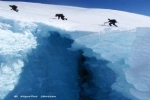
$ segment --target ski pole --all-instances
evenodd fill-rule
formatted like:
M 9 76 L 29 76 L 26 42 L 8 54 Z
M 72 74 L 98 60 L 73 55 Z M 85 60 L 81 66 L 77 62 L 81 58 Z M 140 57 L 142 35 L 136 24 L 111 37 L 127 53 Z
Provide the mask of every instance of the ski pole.
M 104 22 L 104 25 L 107 23 L 109 22 Z

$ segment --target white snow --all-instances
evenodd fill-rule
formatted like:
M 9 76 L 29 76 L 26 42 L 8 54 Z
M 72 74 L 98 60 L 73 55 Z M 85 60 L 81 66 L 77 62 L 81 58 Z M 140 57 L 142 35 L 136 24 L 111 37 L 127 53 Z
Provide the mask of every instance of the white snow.
M 9 2 L 1 1 L 0 7 L 1 11 L 1 16 L 7 18 L 18 20 L 21 20 L 27 22 L 41 22 L 63 29 L 71 31 L 77 30 L 90 31 L 98 32 L 104 30 L 106 27 L 101 26 L 105 21 L 106 23 L 108 18 L 113 19 L 117 19 L 119 28 L 116 28 L 120 30 L 124 29 L 126 29 L 124 30 L 139 27 L 149 27 L 150 25 L 149 21 L 150 19 L 150 18 L 142 15 L 134 14 L 126 12 L 119 11 L 106 9 L 92 9 L 73 7 L 66 6 L 52 5 L 39 4 L 20 2 Z M 57 13 L 63 13 L 68 19 L 68 21 L 64 21 L 58 20 L 55 19 L 55 14 Z M 8 5 L 11 5 L 14 4 L 18 6 L 19 12 L 19 13 L 13 12 L 15 11 L 10 11 L 10 9 Z
M 150 56 L 150 46 L 149 48 L 150 40 L 150 17 L 147 16 L 120 11 L 107 9 L 92 9 L 75 7 L 55 5 L 49 5 L 32 3 L 20 2 L 12 2 L 0 1 L 0 61 L 1 65 L 0 74 L 0 99 L 3 99 L 8 93 L 12 91 L 17 83 L 20 76 L 21 70 L 24 65 L 23 59 L 26 59 L 27 55 L 30 55 L 31 51 L 39 45 L 35 35 L 39 34 L 43 37 L 47 37 L 49 36 L 48 32 L 52 32 L 55 31 L 59 33 L 64 36 L 68 33 L 75 42 L 72 46 L 71 50 L 83 49 L 85 56 L 91 57 L 95 57 L 98 59 L 104 59 L 109 61 L 108 67 L 112 69 L 116 73 L 117 77 L 114 84 L 111 86 L 112 90 L 117 90 L 115 91 L 122 93 L 126 97 L 132 100 L 150 100 L 150 73 Z M 117 25 L 120 27 L 108 26 L 109 25 L 103 26 L 104 22 L 107 22 L 108 18 L 117 20 Z M 62 20 L 58 20 L 55 16 L 56 13 L 62 13 L 69 19 L 66 21 Z M 11 5 L 14 4 L 18 6 L 19 12 L 15 12 L 9 9 L 9 5 Z M 86 48 L 91 49 L 95 54 L 91 54 Z M 98 85 L 101 82 L 97 82 Z M 97 73 L 94 74 L 97 75 Z

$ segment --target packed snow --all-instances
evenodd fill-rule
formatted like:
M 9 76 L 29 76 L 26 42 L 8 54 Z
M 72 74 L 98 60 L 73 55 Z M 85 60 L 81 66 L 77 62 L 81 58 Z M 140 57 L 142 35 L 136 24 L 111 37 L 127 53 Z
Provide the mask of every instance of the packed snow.
M 0 100 L 14 100 L 17 98 L 21 100 L 24 98 L 41 100 L 47 98 L 52 98 L 55 100 L 150 100 L 150 74 L 149 76 L 150 68 L 150 51 L 150 17 L 142 15 L 126 12 L 108 9 L 93 9 L 74 7 L 69 6 L 51 5 L 31 3 L 21 2 L 12 2 L 0 1 L 0 74 Z M 108 24 L 104 25 L 108 18 L 117 20 L 117 27 L 113 26 L 110 27 Z M 58 20 L 54 15 L 58 13 L 63 13 L 68 20 Z M 19 12 L 16 12 L 10 9 L 9 5 L 13 5 L 14 4 L 18 6 Z

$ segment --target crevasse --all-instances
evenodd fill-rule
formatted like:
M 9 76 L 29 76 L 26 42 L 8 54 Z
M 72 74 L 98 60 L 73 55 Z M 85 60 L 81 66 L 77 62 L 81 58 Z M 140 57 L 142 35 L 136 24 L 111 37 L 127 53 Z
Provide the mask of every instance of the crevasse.
M 41 100 L 41 95 L 53 95 L 57 97 L 53 100 L 115 100 L 126 100 L 130 99 L 135 100 L 149 100 L 149 77 L 148 73 L 149 69 L 149 61 L 148 63 L 149 55 L 149 51 L 148 44 L 150 43 L 149 38 L 149 28 L 138 28 L 134 30 L 119 31 L 115 30 L 107 29 L 102 32 L 97 33 L 78 31 L 71 32 L 60 29 L 47 25 L 43 23 L 28 23 L 2 18 L 0 18 L 0 35 L 1 33 L 0 42 L 0 59 L 1 65 L 0 82 L 1 80 L 0 98 L 6 100 L 15 100 L 14 95 L 19 95 L 17 96 L 26 95 L 26 96 L 33 95 L 38 95 L 37 99 Z

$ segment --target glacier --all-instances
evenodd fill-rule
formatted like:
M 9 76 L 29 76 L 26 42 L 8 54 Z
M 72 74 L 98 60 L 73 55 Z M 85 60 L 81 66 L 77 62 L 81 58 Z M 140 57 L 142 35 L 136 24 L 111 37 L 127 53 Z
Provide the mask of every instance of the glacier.
M 15 2 L 11 2 L 0 1 L 0 36 L 0 61 L 1 65 L 0 70 L 0 100 L 21 100 L 26 98 L 30 100 L 36 99 L 37 100 L 45 99 L 64 100 L 150 100 L 150 76 L 149 74 L 150 70 L 149 55 L 150 47 L 149 49 L 150 37 L 150 18 L 146 16 L 119 11 L 103 9 L 90 9 L 75 7 L 52 5 L 39 4 L 20 2 L 16 2 L 14 3 L 21 6 L 19 13 L 12 12 L 6 6 Z M 119 21 L 119 28 L 114 27 L 104 26 L 102 24 L 106 17 L 116 17 L 116 14 Z M 69 17 L 68 21 L 63 21 L 55 19 L 51 14 L 52 14 L 61 10 Z M 45 9 L 49 9 L 50 14 L 46 14 Z M 74 11 L 80 19 L 78 19 L 73 15 Z M 26 9 L 25 5 L 31 5 Z M 99 12 L 102 20 L 99 19 Z M 130 21 L 125 21 L 126 17 Z M 36 8 L 34 12 L 32 7 Z

